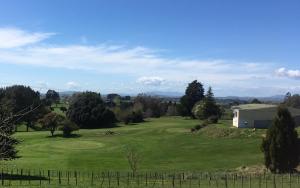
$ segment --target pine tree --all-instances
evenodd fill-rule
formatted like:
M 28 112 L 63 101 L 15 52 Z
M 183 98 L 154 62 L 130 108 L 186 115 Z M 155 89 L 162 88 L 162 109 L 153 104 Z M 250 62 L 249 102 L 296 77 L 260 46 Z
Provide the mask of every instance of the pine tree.
M 194 82 L 189 83 L 189 84 L 185 92 L 185 94 L 180 100 L 180 107 L 181 105 L 180 111 L 181 115 L 186 116 L 193 116 L 192 111 L 194 105 L 198 102 L 204 99 L 204 89 L 202 83 L 197 81 L 197 80 L 192 81 Z
M 0 107 L 0 160 L 8 160 L 13 159 L 17 157 L 17 152 L 15 148 L 15 145 L 19 142 L 14 138 L 12 136 L 12 134 L 14 129 L 13 124 L 13 120 L 10 115 L 9 116 L 3 108 L 4 107 Z
M 205 98 L 201 101 L 196 104 L 193 110 L 194 116 L 200 119 L 207 119 L 213 116 L 218 119 L 221 115 L 221 110 L 219 106 L 216 103 L 213 92 L 211 87 L 209 87 L 205 95 Z
M 277 114 L 274 120 L 272 126 L 268 130 L 266 136 L 263 140 L 262 145 L 262 150 L 264 153 L 265 165 L 271 172 L 278 173 L 292 172 L 298 164 L 299 155 L 298 146 L 298 136 L 295 130 L 295 122 L 287 108 L 281 106 L 278 109 Z

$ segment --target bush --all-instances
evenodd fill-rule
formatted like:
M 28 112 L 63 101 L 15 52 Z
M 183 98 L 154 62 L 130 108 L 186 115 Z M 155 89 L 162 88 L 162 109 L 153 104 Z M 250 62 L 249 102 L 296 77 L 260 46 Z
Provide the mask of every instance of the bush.
M 123 120 L 125 124 L 134 123 L 139 123 L 144 121 L 143 113 L 141 111 L 137 111 L 137 112 L 134 111 L 124 116 Z
M 107 108 L 104 103 L 99 93 L 89 92 L 83 92 L 85 93 L 76 94 L 73 98 L 67 112 L 67 116 L 71 121 L 75 123 L 81 128 L 101 128 L 112 127 L 116 121 L 116 119 L 114 113 Z
M 138 112 L 133 112 L 132 115 L 132 123 L 136 123 L 143 122 L 144 121 L 143 117 L 143 113 L 140 111 L 136 111 Z
M 64 106 L 61 106 L 60 109 L 62 112 L 66 112 L 67 110 L 68 109 Z
M 193 128 L 196 130 L 200 130 L 203 126 L 201 125 L 197 125 Z
M 209 123 L 214 124 L 218 123 L 218 116 L 211 116 L 207 119 Z
M 74 131 L 79 130 L 79 127 L 74 123 L 69 120 L 65 119 L 61 124 L 62 127 L 59 129 L 63 131 L 63 136 L 65 137 L 69 137 L 72 133 Z

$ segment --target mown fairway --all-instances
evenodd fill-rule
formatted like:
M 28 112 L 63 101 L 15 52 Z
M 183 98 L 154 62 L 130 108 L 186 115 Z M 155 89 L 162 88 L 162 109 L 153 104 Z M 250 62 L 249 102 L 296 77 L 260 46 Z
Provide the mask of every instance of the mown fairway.
M 109 129 L 117 134 L 111 135 L 105 134 L 108 129 L 86 130 L 77 131 L 78 137 L 68 138 L 63 138 L 59 136 L 54 137 L 50 137 L 50 132 L 45 131 L 39 132 L 21 132 L 14 134 L 18 139 L 22 141 L 18 146 L 19 154 L 21 158 L 5 163 L 10 167 L 29 169 L 77 170 L 85 171 L 102 170 L 111 170 L 130 171 L 125 154 L 125 147 L 135 147 L 140 154 L 142 159 L 139 166 L 141 171 L 177 171 L 181 170 L 188 171 L 216 171 L 233 170 L 241 166 L 249 166 L 258 164 L 262 164 L 263 156 L 260 150 L 261 137 L 265 130 L 237 129 L 231 127 L 231 121 L 222 121 L 221 123 L 204 128 L 197 133 L 190 133 L 190 128 L 200 123 L 199 120 L 192 120 L 179 117 L 163 117 L 158 119 L 148 119 L 147 122 L 134 125 L 129 125 L 125 126 L 121 123 L 118 128 Z

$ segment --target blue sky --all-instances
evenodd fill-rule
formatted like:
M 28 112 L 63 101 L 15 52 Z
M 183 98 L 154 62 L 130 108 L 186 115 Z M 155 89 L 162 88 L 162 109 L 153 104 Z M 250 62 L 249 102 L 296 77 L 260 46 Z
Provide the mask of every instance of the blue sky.
M 0 12 L 0 87 L 15 84 L 25 84 L 43 92 L 48 89 L 65 90 L 90 90 L 100 92 L 104 94 L 112 92 L 133 94 L 151 91 L 163 91 L 183 93 L 188 82 L 197 79 L 204 83 L 205 87 L 212 86 L 216 96 L 266 96 L 283 94 L 289 91 L 296 93 L 300 93 L 300 34 L 300 1 L 294 0 L 189 0 L 185 1 L 173 0 L 100 0 L 96 1 L 88 0 L 53 0 L 49 1 L 29 0 L 24 1 L 9 0 L 1 1 Z

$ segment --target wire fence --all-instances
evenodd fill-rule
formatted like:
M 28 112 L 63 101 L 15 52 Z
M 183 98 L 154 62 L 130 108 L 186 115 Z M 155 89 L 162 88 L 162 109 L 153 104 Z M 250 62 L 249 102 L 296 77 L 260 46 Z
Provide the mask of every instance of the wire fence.
M 1 181 L 0 185 L 6 187 L 86 187 L 118 188 L 125 187 L 129 188 L 143 187 L 190 188 L 194 187 L 203 188 L 283 188 L 300 188 L 300 178 L 299 174 L 272 174 L 268 173 L 260 174 L 219 173 L 186 172 L 161 173 L 163 172 L 143 172 L 134 174 L 130 172 L 115 172 L 110 171 L 94 172 L 70 171 L 38 170 L 33 170 L 15 169 L 11 170 L 7 169 L 2 169 L 1 174 Z

